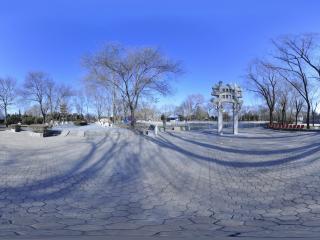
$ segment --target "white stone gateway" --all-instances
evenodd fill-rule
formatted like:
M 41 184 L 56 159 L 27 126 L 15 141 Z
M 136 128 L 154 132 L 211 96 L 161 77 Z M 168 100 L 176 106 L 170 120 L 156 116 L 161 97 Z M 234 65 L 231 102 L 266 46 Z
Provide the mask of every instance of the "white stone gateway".
M 213 87 L 212 86 L 212 91 L 211 95 L 215 97 L 212 101 L 216 108 L 218 112 L 218 134 L 221 135 L 223 134 L 223 104 L 226 103 L 232 103 L 233 105 L 233 132 L 235 135 L 238 134 L 238 117 L 243 101 L 241 100 L 242 96 L 242 91 L 240 87 L 239 87 L 235 84 L 231 85 L 229 84 L 223 85 L 223 84 L 220 80 L 220 82 Z

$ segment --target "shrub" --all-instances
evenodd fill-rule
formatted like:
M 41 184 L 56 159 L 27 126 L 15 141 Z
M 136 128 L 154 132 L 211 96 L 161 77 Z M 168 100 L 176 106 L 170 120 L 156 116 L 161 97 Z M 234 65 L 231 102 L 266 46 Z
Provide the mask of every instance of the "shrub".
M 43 122 L 43 118 L 41 117 L 36 117 L 36 123 L 38 124 L 42 124 Z
M 155 129 L 155 125 L 151 124 L 148 128 L 148 130 L 150 130 L 154 131 Z
M 28 125 L 35 124 L 41 124 L 43 122 L 43 118 L 41 117 L 31 116 L 26 115 L 22 116 L 22 124 Z
M 79 126 L 84 126 L 88 124 L 87 121 L 83 120 L 79 121 L 75 121 L 74 122 L 73 121 L 74 125 Z
M 13 124 L 9 126 L 11 127 L 10 128 L 14 130 L 16 132 L 20 132 L 21 130 L 21 125 L 17 124 Z
M 32 116 L 23 116 L 22 119 L 22 124 L 30 125 L 35 123 L 36 121 L 36 117 Z
M 48 131 L 48 126 L 44 125 L 36 124 L 38 125 L 30 125 L 30 129 L 31 128 L 33 132 L 38 133 L 46 133 L 44 132 Z
M 186 118 L 182 115 L 178 115 L 179 122 L 180 121 L 184 121 L 185 119 Z
M 7 123 L 8 125 L 17 124 L 20 122 L 21 122 L 21 116 L 19 114 L 15 114 L 9 115 L 8 113 L 7 119 Z

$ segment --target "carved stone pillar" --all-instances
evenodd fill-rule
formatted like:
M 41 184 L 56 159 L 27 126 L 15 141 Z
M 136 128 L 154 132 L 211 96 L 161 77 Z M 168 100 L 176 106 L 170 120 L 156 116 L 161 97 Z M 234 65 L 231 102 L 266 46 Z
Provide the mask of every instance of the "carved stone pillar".
M 238 134 L 238 122 L 239 108 L 237 103 L 234 103 L 233 106 L 233 134 L 236 135 Z
M 218 134 L 221 135 L 223 134 L 223 108 L 221 103 L 218 103 L 217 107 L 218 113 Z

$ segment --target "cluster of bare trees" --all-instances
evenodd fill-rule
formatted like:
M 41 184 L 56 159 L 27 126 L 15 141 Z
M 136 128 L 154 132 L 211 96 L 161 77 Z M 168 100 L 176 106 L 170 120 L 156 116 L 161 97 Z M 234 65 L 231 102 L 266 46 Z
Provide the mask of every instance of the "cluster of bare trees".
M 99 89 L 104 92 L 104 96 L 108 96 L 113 100 L 112 109 L 114 114 L 116 109 L 130 112 L 131 124 L 134 128 L 136 118 L 135 114 L 140 102 L 146 100 L 154 100 L 157 94 L 166 95 L 170 93 L 170 82 L 175 76 L 181 72 L 179 63 L 174 62 L 162 55 L 159 50 L 152 48 L 127 48 L 121 45 L 115 44 L 109 44 L 102 50 L 92 55 L 86 56 L 83 60 L 83 64 L 88 71 L 87 83 L 91 88 Z M 114 104 L 121 101 L 120 105 Z
M 146 120 L 144 121 L 153 120 L 157 120 L 160 118 L 161 112 L 155 104 L 155 103 L 147 101 L 141 101 L 141 102 L 137 108 L 137 110 L 136 115 L 137 119 Z
M 37 109 L 40 113 L 42 117 L 44 124 L 47 120 L 48 114 L 52 120 L 55 112 L 59 112 L 59 107 L 63 104 L 68 104 L 68 101 L 73 95 L 71 88 L 64 85 L 58 85 L 46 74 L 42 72 L 31 72 L 27 74 L 27 75 L 21 87 L 17 87 L 17 82 L 14 78 L 8 77 L 4 78 L 0 78 L 0 107 L 4 110 L 5 124 L 7 125 L 8 108 L 13 105 L 19 103 L 19 102 L 25 105 L 29 103 L 34 103 Z M 30 108 L 33 109 L 34 105 Z
M 46 74 L 42 72 L 32 72 L 28 73 L 22 85 L 18 88 L 16 82 L 13 78 L 0 78 L 0 107 L 4 110 L 5 122 L 8 115 L 8 108 L 15 103 L 19 102 L 35 104 L 29 109 L 34 109 L 41 114 L 44 123 L 53 119 L 56 114 L 60 112 L 62 104 L 64 110 L 73 108 L 81 116 L 90 111 L 94 111 L 99 120 L 102 116 L 112 116 L 114 120 L 125 117 L 130 114 L 132 127 L 134 126 L 137 112 L 141 113 L 149 109 L 145 103 L 155 101 L 157 94 L 166 95 L 171 92 L 170 82 L 181 72 L 180 64 L 171 60 L 166 57 L 157 49 L 144 47 L 142 48 L 127 48 L 118 44 L 110 44 L 97 53 L 83 57 L 83 65 L 87 71 L 87 76 L 84 82 L 80 89 L 76 90 L 62 84 L 58 84 Z
M 74 94 L 72 90 L 68 87 L 64 85 L 58 85 L 46 74 L 42 72 L 30 72 L 26 77 L 22 87 L 20 91 L 21 96 L 26 100 L 37 104 L 40 110 L 44 124 L 47 120 L 48 113 L 52 120 L 54 113 L 59 112 L 61 105 L 67 105 L 70 98 Z
M 212 110 L 213 110 L 213 104 L 209 101 L 206 100 L 203 95 L 199 94 L 191 94 L 186 97 L 186 99 L 182 102 L 180 106 L 178 106 L 176 112 L 186 120 L 188 121 L 193 120 L 208 120 Z
M 3 109 L 4 111 L 4 118 L 6 126 L 9 124 L 7 124 L 7 120 L 8 110 L 9 106 L 13 105 L 14 103 L 16 88 L 16 81 L 12 78 L 8 77 L 6 78 L 0 78 L 0 109 Z
M 160 113 L 167 117 L 177 117 L 181 120 L 191 121 L 192 120 L 209 120 L 213 114 L 214 107 L 210 100 L 206 100 L 204 96 L 200 94 L 193 94 L 189 95 L 184 99 L 180 105 L 173 105 L 171 104 L 163 105 Z
M 289 122 L 294 114 L 296 124 L 298 121 L 298 117 L 304 110 L 307 128 L 310 128 L 310 117 L 314 118 L 319 101 L 318 92 L 320 84 L 320 65 L 319 40 L 317 35 L 313 34 L 304 34 L 302 35 L 293 35 L 282 37 L 272 41 L 273 47 L 272 54 L 263 60 L 259 59 L 250 64 L 246 77 L 250 86 L 249 90 L 255 92 L 264 99 L 269 111 L 269 119 L 271 124 L 274 120 L 276 114 L 278 117 L 278 121 L 285 122 Z

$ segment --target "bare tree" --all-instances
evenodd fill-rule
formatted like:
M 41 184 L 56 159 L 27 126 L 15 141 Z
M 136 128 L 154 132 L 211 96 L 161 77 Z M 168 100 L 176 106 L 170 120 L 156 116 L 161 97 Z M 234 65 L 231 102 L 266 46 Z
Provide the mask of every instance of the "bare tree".
M 8 107 L 13 104 L 13 102 L 15 98 L 16 86 L 16 81 L 12 78 L 8 77 L 6 78 L 0 78 L 0 109 L 1 107 L 4 111 L 4 120 L 6 127 L 8 126 L 7 119 L 8 111 Z
M 50 118 L 53 119 L 53 116 L 54 112 L 56 109 L 55 103 L 56 103 L 57 94 L 55 82 L 50 79 L 48 79 L 46 86 L 46 95 L 48 103 L 49 110 L 50 114 Z
M 110 92 L 104 90 L 101 86 L 94 84 L 90 84 L 86 89 L 87 93 L 90 97 L 90 101 L 94 110 L 95 110 L 98 120 L 100 120 L 104 114 L 110 115 L 112 103 L 111 104 L 111 99 Z
M 298 117 L 302 109 L 304 104 L 304 100 L 301 97 L 299 93 L 295 92 L 293 94 L 293 102 L 295 113 L 295 123 L 297 126 L 298 122 Z
M 86 100 L 84 95 L 82 91 L 78 91 L 75 95 L 73 99 L 74 104 L 75 108 L 76 111 L 78 115 L 82 116 L 84 115 L 84 111 L 86 103 Z
M 138 107 L 137 111 L 137 115 L 142 119 L 146 121 L 151 120 L 155 120 L 157 111 L 157 109 L 154 105 L 149 102 L 145 101 L 141 101 L 141 102 Z
M 85 111 L 86 115 L 85 113 L 85 117 L 88 121 L 90 118 L 89 109 L 91 105 L 90 97 L 86 92 L 86 91 L 83 92 L 84 102 L 84 107 Z
M 263 105 L 264 106 L 258 105 L 253 106 L 249 106 L 243 105 L 245 106 L 242 106 L 240 111 L 241 115 L 240 119 L 242 120 L 240 121 L 253 121 L 264 120 L 269 118 L 268 108 Z M 268 114 L 265 114 L 266 113 Z
M 312 96 L 311 97 L 311 111 L 312 121 L 312 125 L 315 126 L 315 119 L 317 114 L 317 110 L 320 103 L 319 97 L 319 93 L 316 91 L 314 91 Z
M 304 34 L 300 35 L 292 35 L 289 37 L 285 37 L 284 41 L 288 48 L 290 48 L 292 57 L 295 57 L 301 59 L 310 69 L 314 71 L 315 75 L 313 77 L 318 78 L 316 79 L 320 80 L 320 65 L 319 46 L 317 42 L 318 38 L 318 34 Z
M 193 103 L 191 99 L 192 98 L 188 98 L 182 102 L 181 107 L 182 114 L 188 122 L 189 119 L 190 121 L 194 110 Z
M 74 95 L 73 91 L 70 86 L 67 86 L 63 84 L 57 85 L 53 80 L 48 78 L 45 82 L 46 88 L 46 92 L 45 92 L 50 115 L 50 117 L 53 121 L 54 116 L 54 112 L 55 113 L 59 112 L 59 108 L 62 104 L 68 107 L 69 99 L 71 97 Z
M 154 94 L 166 95 L 170 93 L 170 78 L 180 71 L 179 64 L 171 61 L 162 55 L 158 50 L 151 48 L 141 48 L 129 49 L 119 45 L 108 45 L 105 49 L 92 56 L 84 57 L 84 65 L 89 71 L 88 80 L 96 81 L 104 86 L 112 89 L 115 88 L 129 108 L 131 116 L 131 124 L 133 128 L 135 125 L 135 112 L 140 99 L 151 96 Z
M 24 82 L 22 91 L 21 92 L 23 97 L 28 100 L 31 101 L 37 102 L 39 106 L 40 111 L 43 118 L 43 123 L 47 122 L 46 121 L 46 118 L 49 107 L 47 95 L 48 84 L 50 80 L 46 74 L 42 72 L 30 72 L 27 76 Z
M 65 104 L 65 105 L 69 106 L 70 103 L 69 102 L 70 98 L 75 94 L 72 88 L 69 86 L 62 84 L 60 84 L 57 88 L 57 98 L 56 107 L 58 108 L 61 104 Z
M 112 122 L 115 123 L 122 119 L 121 118 L 121 117 L 125 118 L 127 109 L 126 101 L 120 96 L 119 95 L 114 87 L 113 88 L 111 92 L 112 100 L 112 111 L 111 116 L 112 114 Z M 107 91 L 109 90 L 108 88 Z
M 196 113 L 197 109 L 203 105 L 205 101 L 203 95 L 199 94 L 190 94 L 192 95 L 188 95 L 181 105 L 180 108 L 186 120 L 191 120 L 192 118 Z
M 279 103 L 281 115 L 281 122 L 283 125 L 286 121 L 286 117 L 288 101 L 288 94 L 287 96 L 286 92 L 282 91 L 280 93 Z
M 271 64 L 264 62 L 260 60 L 256 60 L 250 65 L 247 73 L 246 78 L 249 84 L 249 90 L 256 93 L 264 99 L 269 110 L 269 122 L 272 123 L 274 119 L 273 118 L 273 114 L 275 109 L 277 90 L 278 85 L 279 81 L 279 76 Z
M 302 99 L 298 98 L 296 98 L 294 102 L 295 106 L 295 122 L 297 126 L 298 121 L 298 117 L 302 109 L 304 103 Z
M 302 51 L 310 51 L 304 50 L 309 48 L 307 43 L 304 41 L 297 41 L 295 36 L 288 36 L 287 37 L 283 37 L 276 41 L 272 41 L 278 52 L 274 58 L 279 59 L 280 63 L 276 68 L 281 76 L 293 87 L 294 87 L 301 96 L 305 101 L 307 109 L 307 114 L 306 118 L 307 128 L 310 129 L 310 121 L 311 101 L 310 97 L 312 86 L 312 78 L 308 74 L 308 65 L 302 57 L 301 53 L 298 52 L 298 48 Z
M 165 116 L 169 117 L 171 115 L 175 115 L 176 113 L 176 106 L 172 104 L 166 104 L 161 107 L 161 111 Z
M 204 108 L 206 111 L 209 117 L 213 116 L 212 115 L 212 111 L 214 108 L 214 106 L 211 100 L 207 101 L 206 102 L 204 105 Z
M 312 101 L 311 105 L 312 109 L 312 123 L 314 127 L 315 125 L 315 119 L 316 113 L 319 103 L 319 101 Z
M 204 107 L 203 105 L 198 105 L 196 108 L 194 115 L 195 120 L 205 120 L 209 118 L 209 114 L 208 113 Z
M 28 115 L 35 116 L 40 118 L 41 116 L 42 115 L 38 105 L 36 104 L 29 107 L 29 108 L 25 110 L 25 114 Z M 37 121 L 33 122 L 36 123 L 37 123 Z

